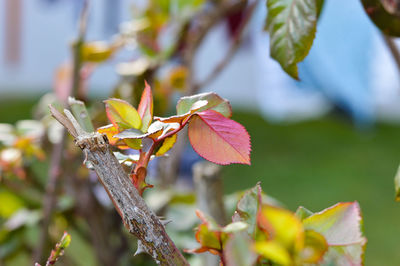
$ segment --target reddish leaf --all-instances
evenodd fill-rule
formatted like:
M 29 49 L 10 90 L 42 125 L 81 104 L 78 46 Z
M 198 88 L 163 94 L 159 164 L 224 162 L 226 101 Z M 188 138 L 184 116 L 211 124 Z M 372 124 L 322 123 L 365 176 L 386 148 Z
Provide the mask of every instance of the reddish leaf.
M 148 83 L 145 80 L 145 88 L 142 94 L 140 103 L 139 104 L 138 108 L 138 112 L 142 120 L 142 124 L 141 128 L 142 132 L 146 132 L 152 121 L 153 115 L 153 98 L 151 89 Z
M 202 157 L 210 161 L 218 164 L 225 165 L 233 163 L 250 164 L 250 149 L 251 151 L 250 137 L 245 128 L 240 124 L 232 120 L 213 110 L 205 110 L 207 111 L 197 113 L 193 115 L 189 123 L 189 128 L 188 133 L 191 144 L 194 150 Z

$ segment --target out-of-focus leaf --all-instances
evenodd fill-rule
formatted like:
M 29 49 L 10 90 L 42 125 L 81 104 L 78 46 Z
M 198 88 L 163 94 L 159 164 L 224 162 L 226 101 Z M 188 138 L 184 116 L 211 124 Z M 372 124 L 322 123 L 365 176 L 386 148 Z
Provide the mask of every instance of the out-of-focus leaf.
M 216 111 L 224 116 L 228 118 L 232 116 L 232 110 L 230 104 L 228 100 L 222 98 L 215 93 L 210 92 L 208 93 L 204 93 L 198 94 L 191 96 L 182 97 L 178 102 L 176 107 L 178 115 L 182 115 L 187 113 L 193 109 L 193 105 L 197 102 L 206 100 L 207 104 L 195 110 L 199 112 L 211 109 Z
M 36 224 L 39 220 L 41 215 L 40 211 L 36 211 L 24 209 L 21 209 L 16 212 L 8 219 L 4 225 L 5 228 L 10 231 L 14 230 L 22 226 L 27 225 L 31 226 L 32 225 Z
M 260 210 L 262 202 L 262 191 L 259 182 L 256 186 L 251 189 L 247 190 L 238 202 L 235 213 L 233 217 L 233 221 L 244 221 L 249 225 L 247 231 L 250 236 L 254 237 L 256 232 L 257 220 L 258 211 Z
M 320 262 L 325 253 L 328 249 L 328 245 L 325 238 L 321 234 L 316 232 L 312 230 L 306 230 L 305 233 L 305 245 L 303 249 L 301 251 L 299 256 L 300 256 L 302 262 L 307 263 L 316 263 Z
M 394 180 L 395 184 L 395 194 L 396 192 L 395 197 L 396 201 L 400 201 L 400 165 L 398 169 Z
M 142 57 L 138 59 L 131 62 L 124 62 L 117 65 L 117 69 L 116 70 L 119 75 L 124 76 L 138 76 L 143 74 L 150 66 L 150 62 L 146 57 Z
M 391 14 L 385 7 L 382 3 L 383 0 L 362 0 L 363 5 L 365 10 L 367 14 L 376 26 L 384 33 L 391 36 L 396 37 L 400 37 L 400 17 L 398 14 L 394 13 Z
M 91 119 L 84 103 L 84 102 L 74 99 L 76 98 L 69 97 L 68 99 L 68 103 L 71 109 L 74 116 L 77 120 L 79 124 L 85 131 L 89 133 L 94 131 L 94 128 Z
M 1 146 L 2 145 L 11 146 L 14 142 L 16 138 L 14 131 L 14 127 L 12 125 L 4 123 L 0 123 L 0 148 Z
M 141 128 L 142 122 L 139 114 L 136 109 L 127 102 L 123 100 L 119 99 L 112 98 L 105 101 L 106 107 L 106 112 L 109 119 L 116 128 L 120 131 L 124 129 L 132 128 L 139 129 Z
M 250 142 L 250 138 L 245 128 L 240 124 L 232 120 L 213 110 L 207 110 L 196 114 L 190 119 L 188 134 L 190 142 L 193 148 L 199 155 L 208 160 L 215 163 L 225 165 L 233 163 L 250 164 L 250 153 L 251 147 Z
M 18 210 L 22 208 L 23 208 L 24 204 L 21 199 L 12 193 L 5 190 L 0 190 L 0 202 L 3 204 L 0 204 L 0 217 L 5 218 L 9 218 Z
M 142 132 L 146 132 L 150 125 L 152 121 L 153 117 L 153 98 L 151 89 L 147 82 L 145 82 L 145 88 L 142 93 L 141 100 L 138 107 L 138 112 L 142 120 L 142 124 L 141 129 Z
M 299 206 L 295 213 L 295 214 L 301 221 L 310 216 L 314 213 L 302 206 Z
M 42 122 L 34 120 L 21 120 L 17 122 L 15 126 L 17 135 L 33 139 L 37 139 L 43 136 L 45 132 L 45 129 L 42 123 Z
M 229 224 L 224 227 L 223 227 L 221 231 L 225 233 L 233 233 L 245 230 L 248 226 L 248 224 L 244 222 L 239 221 L 237 222 L 233 222 Z
M 293 252 L 296 253 L 302 249 L 304 245 L 304 230 L 300 220 L 292 213 L 287 210 L 267 205 L 264 205 L 261 210 L 258 216 L 258 222 L 259 228 L 265 232 L 269 238 L 268 240 L 272 240 L 280 244 L 284 248 Z
M 81 53 L 82 59 L 83 61 L 95 63 L 100 63 L 109 59 L 113 52 L 113 51 L 112 47 L 104 42 L 100 41 L 95 41 L 97 42 L 93 42 L 85 43 L 82 47 Z
M 312 45 L 316 30 L 318 8 L 317 4 L 317 0 L 267 0 L 267 6 L 268 10 L 267 23 L 266 27 L 270 35 L 270 54 L 292 78 L 298 79 L 298 74 L 297 63 L 301 62 L 307 55 Z
M 232 234 L 245 230 L 247 228 L 247 224 L 243 222 L 235 222 L 231 223 L 224 227 L 219 226 L 211 217 L 205 215 L 201 211 L 197 210 L 196 214 L 200 219 L 203 222 L 197 227 L 195 236 L 197 241 L 201 246 L 199 248 L 190 250 L 186 250 L 186 252 L 193 253 L 200 253 L 208 251 L 214 254 L 219 255 L 223 252 L 226 242 Z
M 169 75 L 169 81 L 168 81 L 171 87 L 172 87 L 179 90 L 183 90 L 186 88 L 188 71 L 186 67 L 180 66 L 174 68 Z
M 20 178 L 23 179 L 27 176 L 23 167 L 22 151 L 16 148 L 5 148 L 7 149 L 0 150 L 0 180 L 3 175 L 9 174 L 14 175 L 15 175 Z
M 197 210 L 196 214 L 200 219 L 203 222 L 197 227 L 195 236 L 197 241 L 201 246 L 200 248 L 189 250 L 185 250 L 186 252 L 191 253 L 200 253 L 208 251 L 214 254 L 219 254 L 222 249 L 221 240 L 220 228 L 211 217 L 206 217 L 201 211 Z
M 287 265 L 291 265 L 291 260 L 292 262 L 290 255 L 285 247 L 280 244 L 279 242 L 273 241 L 258 241 L 254 246 L 255 251 L 259 254 L 268 259 L 280 265 L 286 266 Z
M 247 266 L 254 265 L 256 261 L 257 257 L 252 248 L 252 242 L 250 238 L 247 234 L 239 233 L 235 233 L 227 242 L 224 251 L 227 266 Z
M 318 213 L 316 213 L 303 220 L 304 227 L 308 230 L 313 230 L 321 234 L 325 237 L 328 244 L 330 246 L 326 256 L 324 256 L 323 261 L 325 263 L 332 263 L 335 265 L 363 265 L 363 252 L 365 248 L 366 240 L 362 233 L 362 219 L 360 209 L 357 202 L 348 202 L 346 203 L 339 203 Z M 341 261 L 345 261 L 345 264 L 336 264 Z

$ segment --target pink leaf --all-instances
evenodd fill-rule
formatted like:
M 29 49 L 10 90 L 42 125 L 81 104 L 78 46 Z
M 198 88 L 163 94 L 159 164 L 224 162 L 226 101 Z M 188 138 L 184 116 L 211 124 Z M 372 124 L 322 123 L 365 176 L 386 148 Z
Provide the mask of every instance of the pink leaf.
M 245 128 L 240 124 L 232 120 L 213 110 L 207 110 L 193 115 L 189 123 L 189 128 L 188 133 L 191 144 L 194 150 L 202 157 L 210 161 L 218 164 L 225 165 L 233 163 L 250 164 L 250 152 L 251 150 L 250 137 Z
M 143 132 L 147 132 L 147 130 L 152 121 L 153 115 L 153 98 L 151 89 L 148 83 L 145 80 L 145 88 L 142 94 L 140 103 L 139 104 L 138 108 L 138 112 L 142 120 L 142 128 L 141 128 Z

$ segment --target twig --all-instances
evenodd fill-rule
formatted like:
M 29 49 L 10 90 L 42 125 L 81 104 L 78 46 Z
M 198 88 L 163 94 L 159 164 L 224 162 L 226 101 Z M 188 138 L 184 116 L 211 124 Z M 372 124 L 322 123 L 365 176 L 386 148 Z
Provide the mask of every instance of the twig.
M 247 0 L 238 0 L 234 1 L 222 1 L 213 8 L 207 9 L 196 16 L 195 20 L 197 26 L 189 30 L 189 31 L 186 37 L 186 47 L 184 51 L 183 57 L 183 61 L 189 71 L 188 77 L 189 81 L 188 80 L 189 86 L 187 92 L 188 95 L 195 94 L 199 88 L 195 86 L 194 87 L 195 83 L 193 79 L 193 67 L 194 59 L 196 52 L 198 48 L 201 44 L 208 32 L 218 23 L 229 14 L 230 14 L 245 7 L 247 3 Z
M 38 243 L 33 256 L 34 261 L 41 261 L 43 255 L 44 247 L 47 241 L 48 235 L 48 230 L 56 200 L 56 188 L 61 171 L 60 167 L 63 157 L 65 138 L 65 132 L 63 129 L 61 139 L 53 148 L 51 156 L 50 168 L 48 173 L 49 177 L 43 202 L 44 207 L 43 214 L 43 219 Z M 84 37 L 86 30 L 88 7 L 88 0 L 85 0 L 84 4 L 79 22 L 79 32 L 76 44 L 74 47 L 74 59 L 72 83 L 72 90 L 73 95 L 77 95 L 79 90 L 81 78 L 80 77 L 80 72 L 82 63 L 80 53 L 82 45 L 84 41 Z
M 183 256 L 172 241 L 167 234 L 163 225 L 159 219 L 148 207 L 145 202 L 129 179 L 126 173 L 110 149 L 106 136 L 98 133 L 77 133 L 82 131 L 74 118 L 68 115 L 66 117 L 50 106 L 51 114 L 74 136 L 76 145 L 81 148 L 86 156 L 87 160 L 93 167 L 98 176 L 100 181 L 108 194 L 129 232 L 137 237 L 139 241 L 141 250 L 153 257 L 157 264 L 164 265 L 189 265 Z M 68 114 L 70 112 L 65 109 L 64 113 Z M 70 128 L 72 123 L 74 129 Z
M 392 55 L 393 59 L 394 59 L 398 70 L 400 75 L 400 52 L 397 46 L 392 37 L 382 33 L 382 36 Z

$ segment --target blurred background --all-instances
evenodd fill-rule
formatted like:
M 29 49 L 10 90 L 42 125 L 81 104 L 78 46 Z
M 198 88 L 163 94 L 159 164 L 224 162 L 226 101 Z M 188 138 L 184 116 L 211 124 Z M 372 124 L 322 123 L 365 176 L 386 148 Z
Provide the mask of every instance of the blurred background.
M 200 91 L 213 91 L 232 102 L 235 120 L 243 124 L 250 133 L 252 143 L 251 166 L 231 165 L 222 167 L 224 192 L 228 194 L 251 187 L 260 181 L 265 192 L 293 210 L 301 205 L 313 211 L 319 211 L 340 201 L 359 201 L 363 212 L 365 234 L 368 239 L 366 254 L 366 265 L 398 265 L 400 258 L 398 239 L 400 235 L 400 205 L 394 201 L 393 179 L 400 161 L 400 69 L 380 32 L 369 19 L 358 0 L 327 0 L 319 19 L 315 41 L 309 54 L 299 66 L 300 81 L 292 80 L 269 55 L 268 33 L 263 31 L 266 14 L 265 1 L 249 1 L 241 8 L 214 23 L 198 47 L 192 51 L 191 79 L 197 81 L 208 80 L 210 73 L 217 72 L 216 76 L 199 87 Z M 185 93 L 185 87 L 170 81 L 169 88 L 163 80 L 177 75 L 186 82 L 187 76 L 184 59 L 176 59 L 177 52 L 168 54 L 166 46 L 177 41 L 180 23 L 197 20 L 196 12 L 210 4 L 203 1 L 160 1 L 158 9 L 148 8 L 158 1 L 99 0 L 90 2 L 85 39 L 89 42 L 102 40 L 113 46 L 123 35 L 124 47 L 106 60 L 100 59 L 85 66 L 90 73 L 85 79 L 85 99 L 94 110 L 93 118 L 104 112 L 100 102 L 111 95 L 134 99 L 135 88 L 142 85 L 145 78 L 161 96 L 156 96 L 161 106 L 154 115 L 163 116 L 174 112 L 174 105 L 179 96 Z M 72 57 L 71 45 L 78 33 L 78 24 L 84 0 L 0 0 L 0 122 L 15 125 L 19 120 L 39 119 L 44 104 L 56 98 L 61 99 L 67 83 Z M 47 170 L 51 156 L 47 153 L 46 159 L 30 162 L 32 170 L 26 170 L 24 178 L 6 177 L 0 179 L 0 265 L 26 265 L 31 263 L 31 255 L 39 241 L 41 219 L 40 212 L 47 182 Z M 71 247 L 67 252 L 65 265 L 100 265 L 83 219 L 74 208 L 73 194 L 59 184 L 59 195 L 54 216 L 49 228 L 51 238 L 61 231 L 70 228 L 73 236 Z M 156 29 L 159 47 L 149 51 L 142 47 L 150 42 L 134 43 L 128 36 L 156 23 L 169 26 Z M 186 143 L 179 175 L 190 184 L 190 165 L 200 159 Z M 240 28 L 240 42 L 221 70 L 216 67 L 230 50 Z M 10 227 L 8 221 L 22 210 L 29 212 L 29 218 Z M 94 185 L 92 190 L 101 204 L 104 194 Z M 240 27 L 250 5 L 253 9 L 245 27 Z M 162 65 L 155 76 L 150 76 L 148 70 L 154 71 L 154 64 Z M 76 212 L 78 216 L 72 223 L 68 218 Z M 128 262 L 133 250 L 121 260 Z M 168 7 L 166 15 L 161 7 L 165 2 Z M 100 125 L 106 125 L 104 118 L 98 118 Z M 163 53 L 165 58 L 157 58 L 156 53 Z M 29 178 L 31 171 L 39 178 Z M 53 145 L 48 140 L 43 145 Z M 46 152 L 52 148 L 44 146 Z M 37 203 L 31 203 L 36 196 Z

